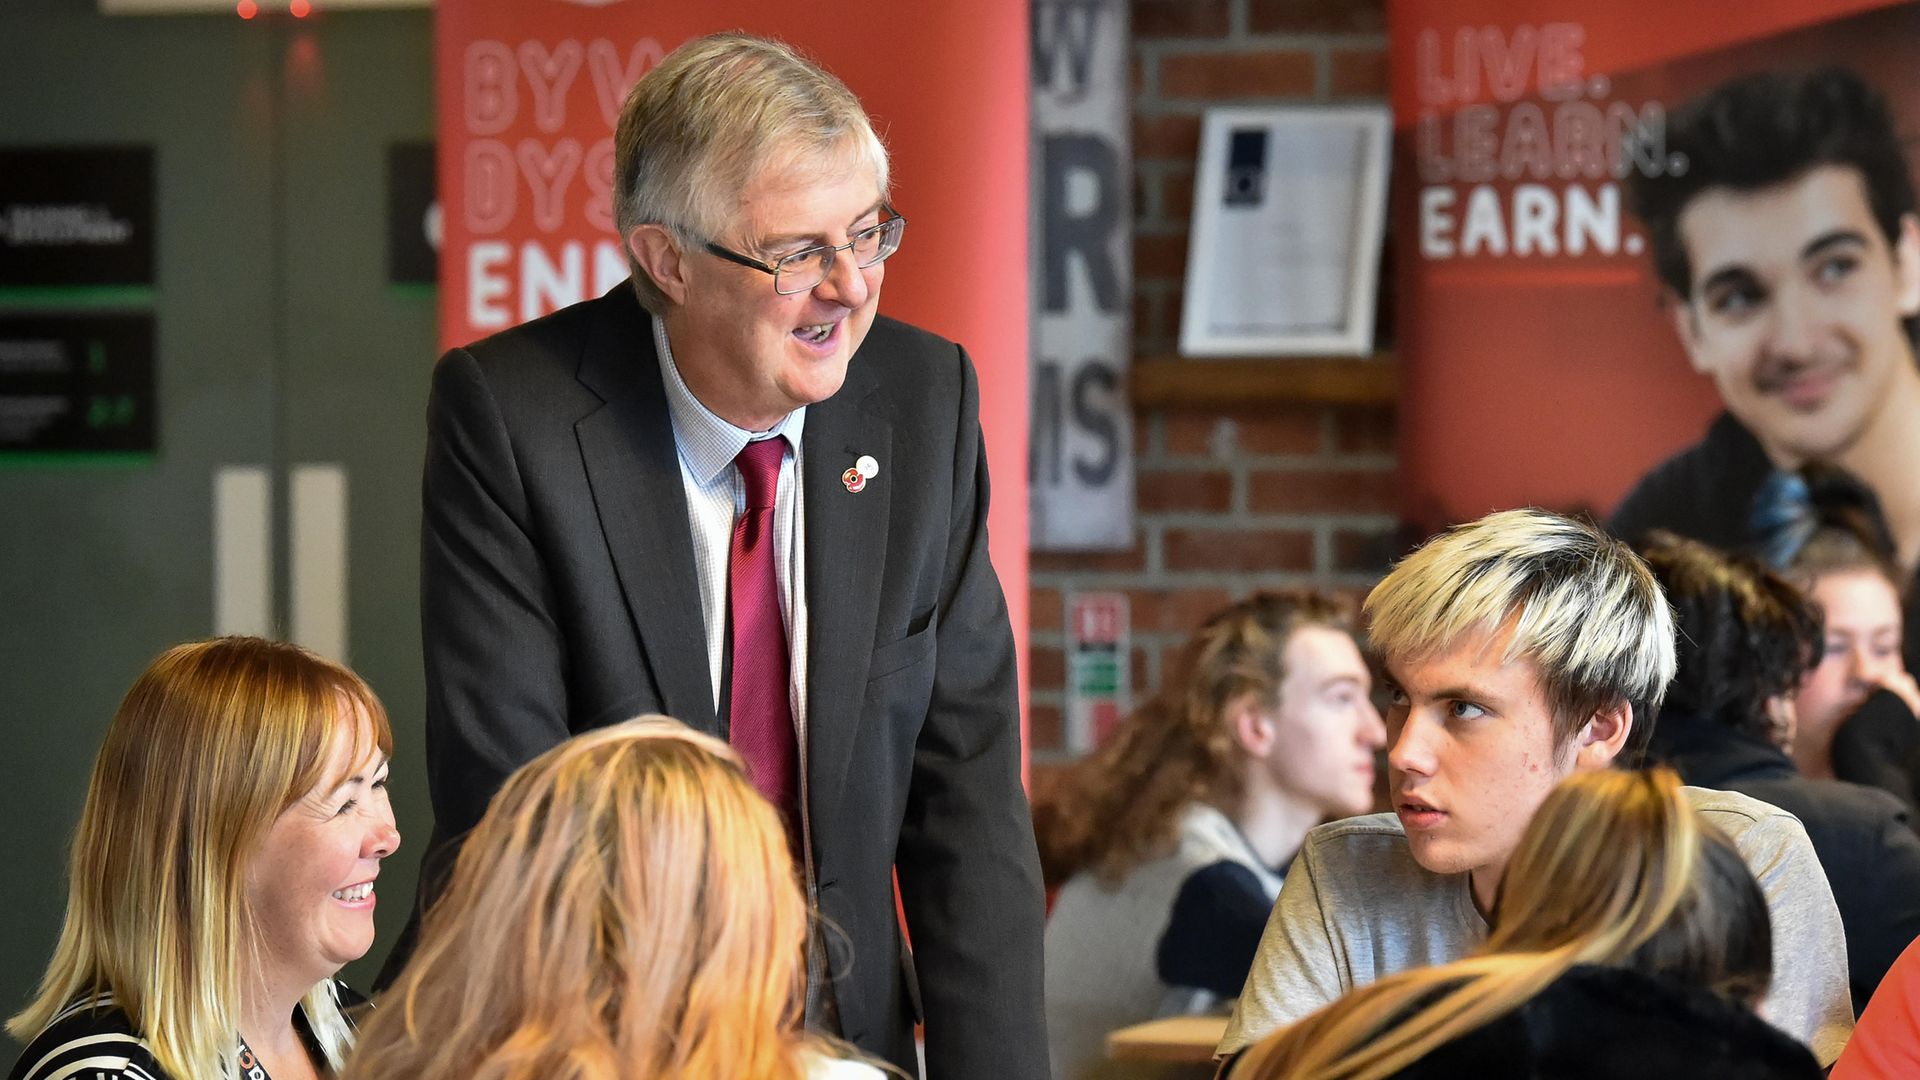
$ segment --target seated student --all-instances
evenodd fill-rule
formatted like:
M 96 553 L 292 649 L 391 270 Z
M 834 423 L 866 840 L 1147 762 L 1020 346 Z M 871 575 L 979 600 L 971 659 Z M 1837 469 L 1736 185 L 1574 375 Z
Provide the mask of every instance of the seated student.
M 291 1080 L 334 1074 L 345 1058 L 354 1034 L 341 1006 L 359 1002 L 331 977 L 373 944 L 374 878 L 400 842 L 385 789 L 392 741 L 385 712 L 372 692 L 355 674 L 292 645 L 249 638 L 224 638 L 172 647 L 138 677 L 110 724 L 93 770 L 74 844 L 65 925 L 34 1002 L 8 1022 L 8 1032 L 29 1042 L 10 1080 L 198 1080 L 221 1077 Z
M 1920 1075 L 1920 939 L 1908 945 L 1891 966 L 1860 1018 L 1853 1036 L 1830 1073 L 1831 1080 L 1907 1080 Z
M 1550 794 L 1527 828 L 1498 892 L 1493 933 L 1472 958 L 1394 975 L 1354 992 L 1248 1050 L 1230 1071 L 1234 1080 L 1401 1080 L 1469 1076 L 1491 1080 L 1738 1077 L 1810 1080 L 1822 1074 L 1806 1048 L 1752 1015 L 1771 978 L 1771 933 L 1765 900 L 1735 847 L 1698 814 L 1672 771 L 1576 773 Z
M 590 731 L 552 748 L 510 776 L 460 850 L 447 889 L 425 915 L 416 953 L 371 1017 L 346 1075 L 353 1080 L 547 1080 L 553 1078 L 831 1080 L 878 1078 L 880 1069 L 845 1059 L 801 1027 L 808 912 L 780 815 L 749 783 L 741 759 L 727 743 L 655 715 Z
M 1909 828 L 1905 806 L 1884 791 L 1860 785 L 1800 776 L 1783 747 L 1791 741 L 1792 690 L 1812 667 L 1821 647 L 1820 612 L 1790 584 L 1749 556 L 1729 556 L 1671 533 L 1655 532 L 1639 548 L 1674 609 L 1678 626 L 1677 669 L 1649 747 L 1649 757 L 1672 765 L 1690 784 L 1740 792 L 1794 814 L 1804 824 L 1831 886 L 1845 928 L 1854 1010 L 1862 1009 L 1896 956 L 1920 933 L 1920 841 Z
M 1916 806 L 1916 773 L 1920 773 L 1920 690 L 1902 660 L 1904 628 L 1894 543 L 1874 494 L 1849 474 L 1829 466 L 1808 466 L 1792 476 L 1800 494 L 1777 500 L 1785 508 L 1771 520 L 1764 536 L 1766 557 L 1818 604 L 1824 617 L 1825 643 L 1819 663 L 1794 696 L 1797 727 L 1792 751 L 1800 772 L 1811 777 L 1837 777 L 1887 789 L 1912 809 Z
M 1389 776 L 1395 812 L 1324 825 L 1310 833 L 1284 885 L 1220 1050 L 1227 1054 L 1385 975 L 1462 958 L 1484 938 L 1494 895 L 1527 822 L 1555 784 L 1573 772 L 1639 763 L 1674 662 L 1671 614 L 1649 570 L 1625 545 L 1590 525 L 1538 510 L 1512 510 L 1491 515 L 1437 537 L 1408 557 L 1374 589 L 1364 605 L 1391 690 Z M 1773 918 L 1776 977 L 1763 1014 L 1830 1063 L 1852 1027 L 1842 928 L 1828 884 L 1801 824 L 1788 814 L 1739 794 L 1687 789 L 1692 804 L 1735 843 L 1760 882 Z
M 1102 1053 L 1108 1031 L 1160 1015 L 1202 1010 L 1239 993 L 1285 870 L 1308 830 L 1325 819 L 1365 812 L 1372 807 L 1375 751 L 1384 744 L 1384 727 L 1370 700 L 1370 672 L 1333 602 L 1318 595 L 1260 593 L 1211 616 L 1188 643 L 1163 689 L 1063 780 L 1055 795 L 1036 805 L 1037 832 L 1050 885 L 1065 880 L 1045 931 L 1046 1002 L 1053 1075 L 1060 1080 L 1108 1075 L 1117 1068 Z

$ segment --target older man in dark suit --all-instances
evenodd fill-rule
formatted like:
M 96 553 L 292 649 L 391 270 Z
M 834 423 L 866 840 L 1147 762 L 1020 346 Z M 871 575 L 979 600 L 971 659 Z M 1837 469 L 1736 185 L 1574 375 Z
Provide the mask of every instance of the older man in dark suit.
M 1046 1076 L 1040 969 L 1043 894 L 1019 771 L 1015 654 L 1003 596 L 987 555 L 987 479 L 973 367 L 959 346 L 876 314 L 885 266 L 906 226 L 887 201 L 887 157 L 856 98 L 833 77 L 777 42 L 724 34 L 684 45 L 634 87 L 617 131 L 615 216 L 636 272 L 630 285 L 446 355 L 434 374 L 424 498 L 423 609 L 428 680 L 428 764 L 437 823 L 422 880 L 435 882 L 508 773 L 570 734 L 645 712 L 664 712 L 729 738 L 748 761 L 756 785 L 784 812 L 825 926 L 811 947 L 808 1022 L 914 1072 L 913 1020 L 924 1015 L 928 1075 L 959 1080 Z M 896 869 L 913 951 L 902 943 L 891 882 Z

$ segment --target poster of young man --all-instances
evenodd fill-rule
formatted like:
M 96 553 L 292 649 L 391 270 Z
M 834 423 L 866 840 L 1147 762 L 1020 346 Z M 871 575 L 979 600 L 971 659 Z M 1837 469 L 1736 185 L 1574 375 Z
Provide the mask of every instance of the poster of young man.
M 1706 9 L 1643 1 L 1487 0 L 1468 4 L 1405 0 L 1393 8 L 1397 170 L 1394 201 L 1406 402 L 1402 422 L 1408 517 L 1427 527 L 1526 502 L 1609 515 L 1624 533 L 1661 525 L 1731 547 L 1747 544 L 1754 496 L 1770 474 L 1817 462 L 1848 468 L 1878 493 L 1909 571 L 1920 551 L 1920 490 L 1902 464 L 1920 459 L 1920 382 L 1906 320 L 1920 309 L 1920 239 L 1913 220 L 1913 137 L 1920 128 L 1920 4 L 1829 0 Z

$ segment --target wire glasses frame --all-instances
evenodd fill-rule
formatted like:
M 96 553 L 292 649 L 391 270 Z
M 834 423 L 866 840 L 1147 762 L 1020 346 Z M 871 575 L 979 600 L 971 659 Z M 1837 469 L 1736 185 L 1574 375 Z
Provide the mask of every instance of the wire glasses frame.
M 883 210 L 894 216 L 851 235 L 847 243 L 839 245 L 817 245 L 785 256 L 770 264 L 736 252 L 710 241 L 705 243 L 705 249 L 713 255 L 773 276 L 776 294 L 794 295 L 816 289 L 829 275 L 840 251 L 851 251 L 857 268 L 866 268 L 882 262 L 898 250 L 907 220 L 889 205 L 883 204 Z

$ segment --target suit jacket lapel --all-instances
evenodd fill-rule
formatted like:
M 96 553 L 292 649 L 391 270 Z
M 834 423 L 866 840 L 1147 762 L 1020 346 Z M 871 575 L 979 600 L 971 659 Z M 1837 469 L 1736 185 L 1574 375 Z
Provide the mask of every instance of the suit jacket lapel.
M 632 294 L 630 282 L 597 301 L 606 308 L 584 352 L 579 378 L 605 401 L 605 406 L 576 423 L 576 433 L 597 512 L 625 600 L 666 712 L 703 731 L 717 732 L 702 610 L 677 449 L 649 319 Z
M 805 558 L 809 621 L 807 766 L 813 806 L 828 806 L 844 781 L 860 715 L 870 655 L 873 648 L 886 551 L 891 487 L 898 477 L 890 467 L 891 424 L 866 410 L 864 400 L 874 387 L 856 361 L 839 393 L 809 408 L 804 426 Z M 841 477 L 864 454 L 880 462 L 880 472 L 857 493 L 848 490 Z

